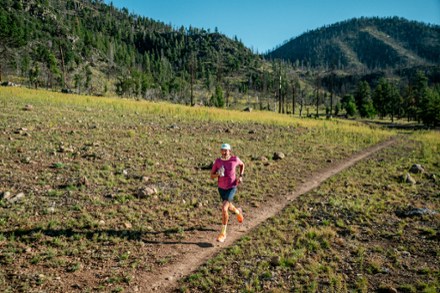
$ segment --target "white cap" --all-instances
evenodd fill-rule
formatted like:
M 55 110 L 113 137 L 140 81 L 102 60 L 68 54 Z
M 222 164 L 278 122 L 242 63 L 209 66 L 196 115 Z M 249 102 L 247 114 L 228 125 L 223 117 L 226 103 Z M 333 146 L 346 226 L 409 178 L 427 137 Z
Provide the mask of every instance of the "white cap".
M 229 144 L 225 143 L 221 145 L 221 149 L 224 150 L 231 150 L 231 146 Z

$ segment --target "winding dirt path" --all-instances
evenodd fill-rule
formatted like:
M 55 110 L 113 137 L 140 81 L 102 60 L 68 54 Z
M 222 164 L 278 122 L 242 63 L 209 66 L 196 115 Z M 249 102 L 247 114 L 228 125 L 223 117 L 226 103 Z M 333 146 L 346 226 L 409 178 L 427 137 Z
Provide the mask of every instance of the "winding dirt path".
M 338 163 L 334 164 L 311 175 L 304 182 L 299 184 L 293 192 L 282 198 L 272 200 L 264 205 L 264 206 L 254 210 L 252 214 L 245 214 L 245 224 L 239 225 L 232 219 L 229 230 L 227 240 L 221 244 L 214 242 L 218 232 L 213 229 L 208 229 L 194 233 L 193 242 L 165 242 L 149 243 L 161 246 L 171 246 L 179 261 L 166 265 L 155 271 L 137 275 L 133 281 L 134 286 L 133 291 L 142 292 L 171 292 L 175 290 L 178 284 L 178 280 L 183 277 L 188 276 L 200 266 L 218 253 L 223 249 L 231 245 L 236 241 L 269 218 L 277 214 L 290 202 L 294 200 L 298 197 L 314 189 L 327 179 L 384 148 L 388 147 L 394 143 L 397 140 L 394 138 L 368 148 Z

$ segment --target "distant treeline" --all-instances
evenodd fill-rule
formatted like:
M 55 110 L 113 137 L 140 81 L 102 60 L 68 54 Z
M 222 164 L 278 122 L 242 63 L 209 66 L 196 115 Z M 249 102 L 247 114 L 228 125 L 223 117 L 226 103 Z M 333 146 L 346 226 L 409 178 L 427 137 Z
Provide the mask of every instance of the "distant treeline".
M 157 99 L 193 105 L 200 104 L 219 107 L 245 106 L 287 113 L 303 113 L 303 109 L 316 106 L 318 116 L 324 107 L 328 115 L 344 113 L 365 116 L 378 116 L 406 117 L 433 125 L 438 124 L 438 119 L 424 117 L 425 109 L 435 109 L 439 78 L 438 68 L 439 56 L 438 27 L 399 19 L 354 19 L 309 32 L 266 55 L 259 55 L 246 48 L 237 37 L 230 39 L 219 32 L 191 27 L 175 27 L 116 8 L 99 0 L 0 0 L 0 82 L 11 81 L 35 88 L 40 87 L 74 93 L 103 95 L 116 93 L 120 96 L 147 99 Z M 413 90 L 416 80 L 424 79 L 425 90 Z M 394 107 L 385 106 L 389 98 Z M 398 92 L 399 99 L 388 91 Z M 364 92 L 369 85 L 370 97 Z M 297 55 L 281 55 L 289 52 Z M 350 95 L 356 102 L 350 103 Z M 385 98 L 386 102 L 376 102 Z

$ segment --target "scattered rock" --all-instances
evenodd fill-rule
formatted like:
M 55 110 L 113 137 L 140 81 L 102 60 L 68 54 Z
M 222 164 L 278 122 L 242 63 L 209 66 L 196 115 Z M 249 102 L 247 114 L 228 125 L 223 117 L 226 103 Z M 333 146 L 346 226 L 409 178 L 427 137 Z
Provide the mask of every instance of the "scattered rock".
M 26 111 L 32 111 L 33 110 L 33 106 L 30 104 L 28 104 L 24 106 L 23 110 Z
M 74 91 L 68 88 L 62 88 L 61 91 L 61 93 L 69 94 L 73 94 L 74 92 Z
M 435 174 L 429 174 L 431 175 L 427 175 L 428 179 L 432 180 L 434 182 L 438 181 L 437 180 L 437 178 Z
M 26 128 L 23 127 L 19 128 L 15 130 L 14 129 L 14 134 L 25 135 L 28 130 L 27 128 Z
M 273 256 L 270 261 L 270 264 L 275 267 L 278 266 L 280 266 L 281 262 L 281 260 L 280 256 Z
M 295 264 L 295 271 L 302 271 L 304 268 L 302 264 L 298 262 L 298 263 Z
M 181 128 L 177 125 L 175 124 L 171 124 L 173 125 L 168 126 L 168 129 L 173 130 L 177 130 Z
M 397 210 L 395 213 L 397 216 L 402 218 L 405 217 L 412 217 L 428 215 L 430 216 L 438 214 L 436 213 L 438 212 L 429 209 L 427 208 L 410 208 L 406 210 Z
M 13 203 L 14 203 L 20 200 L 25 197 L 25 194 L 23 193 L 18 193 L 18 194 L 8 199 L 8 202 Z
M 1 86 L 10 87 L 15 87 L 19 86 L 19 85 L 13 82 L 9 81 L 4 81 L 6 82 L 2 82 L 1 85 Z
M 9 200 L 12 196 L 11 192 L 7 191 L 8 192 L 3 192 L 1 198 L 7 200 Z
M 420 173 L 424 173 L 425 170 L 424 169 L 420 164 L 413 164 L 410 169 L 409 172 L 417 174 Z
M 411 255 L 411 253 L 407 251 L 402 251 L 401 254 L 403 257 L 410 257 Z
M 146 198 L 151 196 L 157 194 L 157 189 L 154 187 L 144 187 L 139 189 L 137 194 L 138 198 Z
M 407 174 L 401 176 L 401 181 L 405 183 L 409 183 L 413 185 L 417 183 L 416 182 L 414 178 L 412 178 L 412 177 L 409 173 L 405 173 Z
M 73 153 L 74 151 L 73 147 L 67 147 L 63 145 L 62 144 L 59 148 L 58 152 L 65 153 Z
M 285 158 L 285 154 L 281 152 L 275 152 L 273 155 L 273 160 L 280 160 Z
M 396 293 L 398 292 L 396 288 L 389 286 L 391 287 L 383 287 L 379 288 L 377 292 L 380 293 Z
M 142 180 L 143 182 L 147 182 L 151 179 L 150 178 L 146 176 L 142 176 Z
M 390 269 L 389 269 L 385 267 L 384 267 L 382 268 L 381 268 L 379 272 L 383 274 L 389 274 L 390 273 Z
M 259 159 L 259 161 L 264 162 L 262 163 L 267 162 L 269 161 L 267 157 L 263 156 L 260 156 Z
M 78 181 L 78 184 L 76 185 L 81 186 L 87 186 L 87 188 L 90 184 L 86 176 L 82 176 Z
M 258 202 L 254 201 L 251 203 L 252 207 L 253 207 L 257 208 L 261 206 L 260 205 Z

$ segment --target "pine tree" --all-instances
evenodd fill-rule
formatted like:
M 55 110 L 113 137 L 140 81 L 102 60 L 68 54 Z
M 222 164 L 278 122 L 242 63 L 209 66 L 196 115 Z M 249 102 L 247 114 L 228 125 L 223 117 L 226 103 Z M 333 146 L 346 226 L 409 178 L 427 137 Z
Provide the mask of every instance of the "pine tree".
M 354 96 L 356 103 L 357 108 L 361 117 L 366 117 L 370 118 L 374 116 L 376 114 L 375 111 L 371 97 L 371 90 L 369 85 L 367 81 L 362 81 L 360 82 L 359 82 Z

